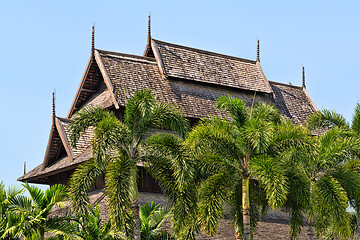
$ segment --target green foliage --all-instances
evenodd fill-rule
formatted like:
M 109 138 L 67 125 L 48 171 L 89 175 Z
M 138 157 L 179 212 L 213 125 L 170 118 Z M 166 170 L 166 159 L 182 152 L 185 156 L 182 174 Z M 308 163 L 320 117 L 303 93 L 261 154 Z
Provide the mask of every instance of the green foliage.
M 194 167 L 194 163 L 188 152 L 183 139 L 168 133 L 160 133 L 150 136 L 147 140 L 146 148 L 147 150 L 146 160 L 151 174 L 159 183 L 161 188 L 170 201 L 170 211 L 172 227 L 176 239 L 195 239 L 198 229 L 196 218 L 197 206 L 197 199 Z
M 44 192 L 36 186 L 30 186 L 28 183 L 22 184 L 31 197 L 20 195 L 23 191 L 9 190 L 7 193 L 2 191 L 2 196 L 7 195 L 6 202 L 6 209 L 4 208 L 5 204 L 2 205 L 3 214 L 7 217 L 1 219 L 6 222 L 5 228 L 2 231 L 1 239 L 16 239 L 22 237 L 25 239 L 44 239 L 45 232 L 50 232 L 56 230 L 56 223 L 63 221 L 63 218 L 49 216 L 50 210 L 54 207 L 63 207 L 67 194 L 67 188 L 63 185 L 54 185 L 50 187 Z
M 318 236 L 322 236 L 328 239 L 345 238 L 349 238 L 353 233 L 353 228 L 351 226 L 351 215 L 347 210 L 349 203 L 355 210 L 359 210 L 359 198 L 360 194 L 359 187 L 360 181 L 358 157 L 360 143 L 356 129 L 358 118 L 359 107 L 357 103 L 351 128 L 343 116 L 333 111 L 325 110 L 320 111 L 314 114 L 309 118 L 308 127 L 311 131 L 321 129 L 322 135 L 313 138 L 311 147 L 306 149 L 299 149 L 299 153 L 302 157 L 300 162 L 300 166 L 310 183 L 310 203 L 308 207 L 304 206 L 304 209 L 308 209 L 308 215 L 313 221 Z
M 140 207 L 140 211 L 141 233 L 141 240 L 152 240 L 171 239 L 170 235 L 162 227 L 162 225 L 169 215 L 168 214 L 168 208 L 163 208 L 155 202 L 146 203 Z
M 214 117 L 204 119 L 190 132 L 185 145 L 190 149 L 196 171 L 195 183 L 200 186 L 198 190 L 198 217 L 204 231 L 212 235 L 216 233 L 220 218 L 225 214 L 225 203 L 229 205 L 231 214 L 233 218 L 235 230 L 239 235 L 243 236 L 243 208 L 241 204 L 243 195 L 241 182 L 244 176 L 250 176 L 250 191 L 244 195 L 250 198 L 250 225 L 253 233 L 256 228 L 256 222 L 259 217 L 259 210 L 265 212 L 270 204 L 274 209 L 292 202 L 287 199 L 290 190 L 296 187 L 296 179 L 289 180 L 292 176 L 289 169 L 284 166 L 293 166 L 285 162 L 300 157 L 294 152 L 295 147 L 305 147 L 309 133 L 305 128 L 296 126 L 291 122 L 282 120 L 278 110 L 272 106 L 262 103 L 255 104 L 252 108 L 247 107 L 243 101 L 230 96 L 223 96 L 217 100 L 217 109 L 227 111 L 231 120 L 226 120 Z M 298 232 L 302 210 L 301 205 L 297 211 L 293 210 L 294 220 L 294 236 Z M 296 196 L 292 196 L 295 202 Z
M 358 136 L 360 136 L 360 106 L 359 102 L 357 102 L 353 116 L 351 127 L 352 130 L 356 133 L 357 133 Z
M 309 129 L 314 130 L 320 128 L 325 129 L 337 127 L 348 127 L 348 123 L 347 123 L 345 118 L 340 114 L 334 111 L 332 111 L 324 109 L 315 113 L 310 116 L 307 122 Z
M 127 237 L 131 238 L 138 233 L 139 229 L 134 230 L 134 221 L 138 223 L 139 219 L 134 219 L 135 214 L 131 211 L 136 211 L 132 206 L 138 205 L 137 173 L 136 164 L 145 160 L 144 141 L 153 133 L 160 129 L 173 130 L 181 136 L 185 136 L 189 126 L 188 122 L 177 108 L 165 103 L 157 102 L 155 94 L 151 90 L 145 89 L 137 91 L 133 97 L 127 101 L 122 123 L 112 112 L 99 108 L 90 107 L 86 108 L 75 114 L 74 121 L 70 123 L 71 141 L 74 147 L 81 134 L 91 127 L 93 127 L 95 132 L 93 143 L 93 158 L 85 163 L 76 170 L 70 182 L 70 197 L 76 209 L 81 210 L 85 210 L 88 203 L 87 193 L 99 177 L 105 173 L 107 195 L 109 196 L 109 207 L 110 217 L 119 230 L 124 230 Z
M 115 230 L 110 221 L 105 222 L 101 219 L 100 212 L 98 206 L 87 205 L 87 210 L 85 214 L 76 214 L 75 216 L 70 213 L 67 213 L 66 220 L 61 222 L 57 223 L 57 230 L 52 232 L 55 236 L 54 235 L 55 239 L 72 239 L 95 240 L 102 239 L 106 240 L 121 239 L 121 233 Z

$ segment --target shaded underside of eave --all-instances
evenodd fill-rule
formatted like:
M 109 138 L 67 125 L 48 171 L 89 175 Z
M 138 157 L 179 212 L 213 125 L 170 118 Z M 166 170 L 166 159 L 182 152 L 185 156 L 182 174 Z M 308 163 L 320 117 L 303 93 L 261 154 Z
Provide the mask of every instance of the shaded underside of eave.
M 94 58 L 90 58 L 87 68 L 85 71 L 84 75 L 77 92 L 73 103 L 69 112 L 68 117 L 69 118 L 85 104 L 89 99 L 92 96 L 99 90 L 99 84 L 104 81 L 103 77 L 97 64 Z
M 78 165 L 87 160 L 92 156 L 92 152 L 90 147 L 84 151 L 77 157 L 73 160 L 72 160 L 67 157 L 58 160 L 58 161 L 42 170 L 42 164 L 36 167 L 18 179 L 18 181 L 34 183 L 46 183 L 44 182 L 40 182 L 40 180 L 53 176 L 61 172 L 63 172 L 75 169 Z

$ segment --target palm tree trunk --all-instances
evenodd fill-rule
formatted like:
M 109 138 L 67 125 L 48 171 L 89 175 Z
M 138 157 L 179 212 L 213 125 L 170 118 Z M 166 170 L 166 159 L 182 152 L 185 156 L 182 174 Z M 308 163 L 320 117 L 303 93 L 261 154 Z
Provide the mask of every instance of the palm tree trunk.
M 313 240 L 315 239 L 314 228 L 312 219 L 309 217 L 308 220 L 308 232 L 309 240 Z
M 140 230 L 141 226 L 140 225 L 139 210 L 139 206 L 138 199 L 133 199 L 132 202 L 131 207 L 133 215 L 134 233 L 134 240 L 140 240 L 141 238 Z
M 357 216 L 357 224 L 358 230 L 357 231 L 358 235 L 358 239 L 360 240 L 360 216 L 358 213 Z
M 250 222 L 250 205 L 249 186 L 249 176 L 248 174 L 244 174 L 242 184 L 242 195 L 243 193 L 242 199 L 243 217 L 243 221 L 244 235 L 243 233 L 244 240 L 249 240 L 251 239 Z

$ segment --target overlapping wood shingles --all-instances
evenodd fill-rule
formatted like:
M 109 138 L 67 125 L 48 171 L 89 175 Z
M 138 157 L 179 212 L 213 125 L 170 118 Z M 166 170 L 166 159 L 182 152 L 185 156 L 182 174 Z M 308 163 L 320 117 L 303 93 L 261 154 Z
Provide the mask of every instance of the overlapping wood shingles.
M 38 176 L 44 177 L 49 174 L 51 174 L 62 169 L 68 168 L 75 167 L 82 162 L 88 160 L 92 155 L 91 147 L 91 143 L 93 136 L 93 129 L 91 128 L 81 135 L 75 147 L 71 147 L 74 158 L 73 160 L 68 156 L 64 156 L 56 161 L 52 161 L 45 169 L 42 169 L 43 164 L 39 165 L 18 179 L 20 181 L 28 181 L 33 182 L 35 178 L 40 177 Z M 84 106 L 98 106 L 106 108 L 112 105 L 109 93 L 106 89 L 105 91 L 95 96 L 88 101 Z M 57 118 L 63 130 L 68 142 L 70 143 L 70 132 L 68 128 L 71 119 Z M 52 144 L 51 149 L 51 153 L 54 152 L 53 155 L 58 152 L 62 143 L 59 135 L 56 130 L 57 136 L 57 141 Z M 35 182 L 39 182 L 37 179 Z
M 125 107 L 125 93 L 128 100 L 139 89 L 151 89 L 156 93 L 158 100 L 179 106 L 187 117 L 198 118 L 213 115 L 226 116 L 215 108 L 215 103 L 217 98 L 224 95 L 231 95 L 242 99 L 250 106 L 255 92 L 257 92 L 255 101 L 263 101 L 275 105 L 284 116 L 297 122 L 304 122 L 309 115 L 317 110 L 307 93 L 300 87 L 273 82 L 268 82 L 255 61 L 241 59 L 223 55 L 161 42 L 156 40 L 161 56 L 164 76 L 161 72 L 155 58 L 144 57 L 101 50 L 97 50 L 111 82 L 117 103 Z M 78 146 L 72 149 L 75 158 L 72 162 L 67 158 L 61 159 L 47 168 L 42 170 L 37 167 L 18 180 L 28 179 L 29 176 L 39 176 L 46 173 L 68 167 L 86 160 L 90 157 L 91 147 L 92 130 L 88 131 L 79 141 Z M 94 105 L 102 106 L 106 108 L 112 106 L 109 89 L 88 99 L 88 103 L 83 106 Z M 67 136 L 69 136 L 67 120 L 61 122 Z
M 106 51 L 98 50 L 115 90 L 115 94 L 120 105 L 125 106 L 125 91 L 127 100 L 134 95 L 137 90 L 144 89 L 152 89 L 157 96 L 158 100 L 179 106 L 187 117 L 199 118 L 211 115 L 217 115 L 224 116 L 224 114 L 216 109 L 215 102 L 218 97 L 229 94 L 245 100 L 250 105 L 253 97 L 252 93 L 220 88 L 213 86 L 208 86 L 194 82 L 163 78 L 160 73 L 154 59 L 145 57 L 133 56 L 126 54 L 115 53 Z M 258 95 L 257 100 L 267 101 L 270 99 Z
M 288 118 L 293 120 L 298 123 L 306 122 L 308 116 L 317 111 L 316 107 L 312 103 L 312 99 L 311 101 L 305 92 L 306 90 L 301 87 L 280 83 L 273 82 L 269 82 L 272 88 L 274 93 L 274 101 L 276 106 L 280 111 L 282 115 Z
M 168 43 L 152 39 L 155 41 L 162 60 L 165 72 L 163 73 L 166 75 L 172 77 L 214 84 L 241 89 L 269 93 L 273 92 L 260 70 L 256 65 L 255 61 L 233 57 L 206 51 Z
M 75 158 L 91 146 L 91 144 L 94 134 L 94 129 L 93 127 L 89 127 L 85 132 L 81 134 L 77 142 L 75 147 L 71 145 L 71 149 Z M 59 118 L 61 124 L 64 130 L 69 143 L 71 143 L 70 138 L 71 131 L 69 129 L 69 125 L 70 121 L 68 121 L 65 119 L 61 119 Z

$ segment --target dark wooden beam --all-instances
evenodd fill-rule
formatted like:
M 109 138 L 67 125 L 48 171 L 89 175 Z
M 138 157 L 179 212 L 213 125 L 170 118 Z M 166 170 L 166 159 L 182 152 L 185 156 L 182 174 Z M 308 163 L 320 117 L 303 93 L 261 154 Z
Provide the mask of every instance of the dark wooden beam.
M 90 93 L 94 93 L 97 91 L 95 90 L 83 88 L 80 90 L 86 92 Z

